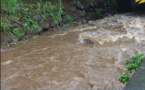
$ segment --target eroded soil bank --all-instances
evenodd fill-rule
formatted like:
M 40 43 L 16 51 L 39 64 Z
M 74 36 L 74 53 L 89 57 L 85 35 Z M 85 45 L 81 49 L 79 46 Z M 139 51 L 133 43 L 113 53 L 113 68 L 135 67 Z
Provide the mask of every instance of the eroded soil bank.
M 76 27 L 71 28 L 67 31 L 64 32 L 60 31 L 53 32 L 48 36 L 44 36 L 43 38 L 35 39 L 31 40 L 26 43 L 22 43 L 14 46 L 6 50 L 3 50 L 1 54 L 1 83 L 2 89 L 92 89 L 123 89 L 125 85 L 121 84 L 118 80 L 118 75 L 122 74 L 125 70 L 125 66 L 124 58 L 129 58 L 130 55 L 141 53 L 145 53 L 145 14 L 138 15 L 133 13 L 127 13 L 129 14 L 116 15 L 104 18 L 104 19 L 91 22 L 87 24 Z M 90 83 L 94 84 L 93 87 Z

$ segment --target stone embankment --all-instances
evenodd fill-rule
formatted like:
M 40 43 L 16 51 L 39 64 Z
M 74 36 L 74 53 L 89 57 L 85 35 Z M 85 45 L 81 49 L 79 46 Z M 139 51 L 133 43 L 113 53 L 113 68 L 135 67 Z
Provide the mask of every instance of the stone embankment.
M 127 84 L 124 89 L 124 90 L 128 89 L 129 90 L 133 89 L 136 90 L 145 90 L 145 60 L 144 60 L 141 65 L 131 79 Z

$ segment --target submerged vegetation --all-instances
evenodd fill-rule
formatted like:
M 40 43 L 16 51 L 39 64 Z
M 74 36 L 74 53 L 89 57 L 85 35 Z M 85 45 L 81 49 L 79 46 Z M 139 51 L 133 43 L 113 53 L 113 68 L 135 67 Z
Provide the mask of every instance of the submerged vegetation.
M 132 70 L 137 70 L 141 64 L 142 60 L 143 62 L 144 56 L 143 55 L 145 54 L 140 54 L 138 55 L 132 55 L 130 59 L 126 59 L 125 58 L 126 66 L 127 71 L 121 75 L 118 76 L 120 77 L 118 77 L 120 82 L 123 83 L 123 84 L 128 82 L 130 78 L 129 75 L 130 72 L 131 74 Z

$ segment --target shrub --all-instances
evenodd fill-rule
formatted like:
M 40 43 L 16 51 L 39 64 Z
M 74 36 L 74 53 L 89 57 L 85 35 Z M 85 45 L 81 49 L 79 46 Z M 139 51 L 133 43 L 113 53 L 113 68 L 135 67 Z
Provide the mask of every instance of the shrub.
M 130 77 L 129 79 L 129 73 L 133 72 L 131 71 L 133 70 L 137 70 L 137 69 L 141 64 L 142 60 L 143 62 L 144 56 L 143 55 L 145 54 L 139 54 L 138 56 L 134 55 L 131 56 L 131 59 L 125 59 L 126 65 L 127 70 L 125 74 L 124 72 L 121 76 L 120 74 L 118 78 L 121 83 L 125 83 L 129 81 Z

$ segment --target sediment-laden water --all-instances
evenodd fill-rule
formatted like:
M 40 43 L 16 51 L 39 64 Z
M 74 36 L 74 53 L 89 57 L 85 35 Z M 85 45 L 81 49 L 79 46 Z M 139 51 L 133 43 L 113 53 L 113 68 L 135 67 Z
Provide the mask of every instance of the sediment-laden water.
M 76 27 L 71 28 L 67 31 L 57 31 L 52 33 L 48 36 L 44 36 L 43 38 L 35 39 L 31 40 L 26 43 L 16 45 L 6 50 L 1 52 L 1 88 L 4 89 L 123 89 L 125 85 L 121 84 L 118 80 L 118 75 L 122 74 L 125 70 L 125 64 L 124 59 L 129 57 L 134 54 L 143 53 L 145 54 L 145 15 L 135 15 L 132 13 L 127 13 L 129 14 L 116 15 L 104 18 L 105 19 L 90 22 L 87 24 Z

